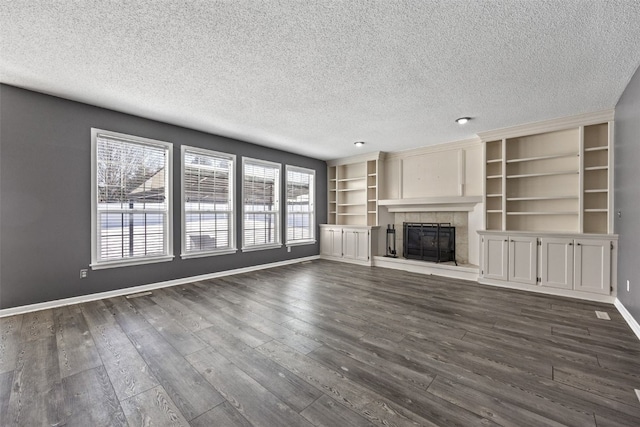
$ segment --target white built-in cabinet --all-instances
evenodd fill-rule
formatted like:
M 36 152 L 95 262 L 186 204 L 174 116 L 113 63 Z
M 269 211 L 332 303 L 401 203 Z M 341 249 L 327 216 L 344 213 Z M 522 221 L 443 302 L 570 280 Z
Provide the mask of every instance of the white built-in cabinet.
M 344 226 L 325 224 L 320 225 L 320 254 L 322 258 L 362 264 L 371 265 L 372 261 L 372 249 L 376 247 L 377 242 L 376 237 L 377 233 L 371 232 L 378 227 L 362 226 Z
M 615 236 L 577 235 L 532 234 L 532 233 L 480 231 L 483 250 L 483 259 L 479 282 L 488 284 L 503 285 L 532 290 L 565 290 L 556 293 L 568 296 L 608 295 L 612 293 L 612 281 L 615 276 L 612 266 L 617 239 Z
M 617 237 L 613 231 L 613 110 L 594 113 L 486 132 L 479 134 L 484 146 L 484 183 L 485 231 L 481 231 L 481 263 L 480 282 L 584 298 L 598 299 L 602 295 L 609 297 L 615 295 L 615 264 Z

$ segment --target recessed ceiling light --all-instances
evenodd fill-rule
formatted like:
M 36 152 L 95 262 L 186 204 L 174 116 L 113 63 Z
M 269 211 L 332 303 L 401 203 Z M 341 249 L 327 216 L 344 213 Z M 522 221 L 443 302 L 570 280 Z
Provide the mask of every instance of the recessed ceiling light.
M 353 144 L 357 147 L 361 147 L 366 144 L 364 143 L 366 142 L 361 141 L 358 141 Z
M 455 122 L 462 125 L 462 124 L 466 124 L 467 122 L 471 120 L 471 117 L 461 117 L 457 119 L 456 118 Z

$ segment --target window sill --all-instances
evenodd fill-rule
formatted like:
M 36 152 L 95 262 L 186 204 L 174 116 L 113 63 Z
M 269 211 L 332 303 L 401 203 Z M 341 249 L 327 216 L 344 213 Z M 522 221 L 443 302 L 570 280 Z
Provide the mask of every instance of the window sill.
M 255 246 L 244 248 L 242 248 L 242 252 L 249 252 L 262 250 L 275 249 L 280 248 L 284 245 L 280 244 L 274 244 L 270 245 L 267 245 Z
M 224 249 L 226 250 L 221 250 L 208 252 L 194 253 L 181 254 L 181 259 L 185 259 L 200 258 L 214 256 L 222 255 L 233 254 L 237 252 L 237 249 Z
M 172 261 L 174 258 L 173 254 L 169 256 L 166 256 L 150 258 L 140 258 L 136 259 L 94 263 L 90 264 L 91 270 L 98 270 L 112 268 L 132 266 L 142 265 L 149 264 Z
M 303 240 L 287 242 L 286 245 L 288 247 L 297 246 L 310 245 L 315 244 L 318 242 L 314 239 L 309 239 L 311 240 Z

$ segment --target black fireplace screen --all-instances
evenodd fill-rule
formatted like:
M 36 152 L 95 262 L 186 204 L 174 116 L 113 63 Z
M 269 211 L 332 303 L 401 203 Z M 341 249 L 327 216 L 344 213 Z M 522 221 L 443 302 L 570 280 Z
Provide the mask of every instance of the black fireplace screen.
M 453 261 L 457 264 L 455 256 L 455 228 L 449 223 L 403 223 L 403 254 L 406 259 L 417 259 L 436 262 L 444 262 Z

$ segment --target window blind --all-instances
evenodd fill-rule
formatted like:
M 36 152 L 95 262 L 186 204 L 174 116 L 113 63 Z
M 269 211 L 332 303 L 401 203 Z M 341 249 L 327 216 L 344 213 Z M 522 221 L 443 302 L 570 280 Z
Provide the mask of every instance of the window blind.
M 95 138 L 95 167 L 96 199 L 93 204 L 97 225 L 94 256 L 96 263 L 168 255 L 169 250 L 168 239 L 168 147 L 145 143 L 104 134 L 98 134 Z
M 287 166 L 287 178 L 286 182 L 287 194 L 287 244 L 292 243 L 310 241 L 315 240 L 315 225 L 314 198 L 315 185 L 314 181 L 315 175 L 315 171 L 291 166 Z
M 280 165 L 279 164 L 244 158 L 243 165 L 243 248 L 247 248 L 260 246 L 275 245 L 280 243 L 279 224 Z
M 204 150 L 185 147 L 183 151 L 183 204 L 184 214 L 183 231 L 183 254 L 198 254 L 233 249 L 234 245 L 233 232 L 234 216 L 233 197 L 233 172 L 234 156 L 211 152 Z

